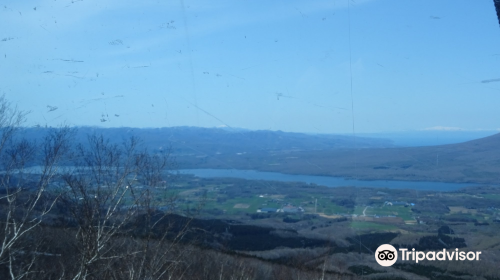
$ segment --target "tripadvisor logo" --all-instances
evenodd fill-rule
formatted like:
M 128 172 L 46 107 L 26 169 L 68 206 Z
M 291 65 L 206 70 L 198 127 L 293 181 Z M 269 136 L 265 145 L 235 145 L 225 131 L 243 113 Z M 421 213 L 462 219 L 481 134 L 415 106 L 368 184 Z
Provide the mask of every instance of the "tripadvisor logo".
M 376 251 L 375 254 L 375 258 L 378 263 L 379 264 L 386 267 L 391 266 L 396 262 L 398 257 L 398 253 L 396 249 L 391 245 L 387 244 L 382 244 L 384 245 L 379 246 Z
M 414 261 L 417 263 L 420 261 L 426 260 L 431 261 L 458 260 L 462 261 L 467 260 L 472 261 L 476 260 L 477 262 L 479 259 L 480 251 L 472 252 L 473 251 L 468 252 L 460 251 L 459 253 L 458 249 L 448 251 L 444 249 L 440 251 L 428 251 L 430 252 L 415 251 L 415 249 L 409 250 L 405 248 L 400 248 L 399 250 L 401 253 L 401 260 L 406 261 Z M 382 266 L 391 266 L 397 261 L 398 257 L 398 251 L 392 245 L 384 244 L 379 246 L 375 252 L 375 258 L 378 263 Z

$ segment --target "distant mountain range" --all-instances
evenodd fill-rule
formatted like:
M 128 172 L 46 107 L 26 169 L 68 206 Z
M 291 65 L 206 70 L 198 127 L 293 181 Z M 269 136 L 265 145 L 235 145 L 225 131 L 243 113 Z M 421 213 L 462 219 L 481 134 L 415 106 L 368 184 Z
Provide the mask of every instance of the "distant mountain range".
M 390 140 L 377 138 L 347 136 L 343 135 L 316 135 L 275 131 L 252 131 L 215 128 L 182 127 L 164 128 L 102 128 L 82 127 L 77 130 L 75 142 L 85 143 L 87 135 L 94 133 L 101 134 L 112 142 L 119 143 L 133 135 L 139 137 L 151 151 L 170 148 L 178 163 L 180 168 L 230 168 L 280 172 L 284 173 L 348 177 L 360 179 L 395 180 L 461 182 L 500 183 L 500 134 L 461 143 L 435 146 L 409 147 L 397 147 Z M 40 141 L 50 128 L 25 128 L 19 136 Z
M 118 143 L 133 135 L 139 137 L 150 150 L 173 148 L 172 152 L 177 155 L 207 155 L 232 153 L 243 153 L 269 151 L 312 151 L 329 150 L 343 148 L 376 148 L 393 147 L 392 141 L 386 139 L 363 137 L 356 137 L 356 142 L 352 136 L 338 135 L 314 135 L 276 131 L 269 131 L 231 130 L 227 128 L 174 127 L 170 128 L 103 128 L 81 127 L 77 129 L 76 142 L 85 142 L 86 136 L 93 133 L 100 134 L 114 142 Z M 29 139 L 41 139 L 47 132 L 48 128 L 24 128 L 22 135 Z

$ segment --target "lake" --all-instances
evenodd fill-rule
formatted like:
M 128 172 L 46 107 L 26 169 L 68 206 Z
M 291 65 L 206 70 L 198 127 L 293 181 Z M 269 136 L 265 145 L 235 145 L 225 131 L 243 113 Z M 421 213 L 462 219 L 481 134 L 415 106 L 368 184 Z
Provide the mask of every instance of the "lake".
M 207 178 L 221 177 L 238 178 L 252 180 L 282 181 L 285 182 L 300 182 L 311 183 L 331 187 L 349 186 L 364 187 L 402 189 L 428 190 L 441 191 L 453 191 L 464 187 L 478 185 L 480 184 L 462 183 L 428 182 L 424 181 L 403 181 L 381 180 L 371 180 L 373 181 L 363 180 L 347 179 L 340 177 L 319 176 L 307 175 L 295 175 L 272 172 L 265 172 L 250 170 L 224 169 L 183 169 L 178 172 L 182 174 L 192 174 L 198 177 Z

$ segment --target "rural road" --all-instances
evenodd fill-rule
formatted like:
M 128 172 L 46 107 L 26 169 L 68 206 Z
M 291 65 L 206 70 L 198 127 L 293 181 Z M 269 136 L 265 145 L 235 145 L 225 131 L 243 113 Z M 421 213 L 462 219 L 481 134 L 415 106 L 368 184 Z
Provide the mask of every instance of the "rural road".
M 366 216 L 365 212 L 367 209 L 368 208 L 371 206 L 366 206 L 364 210 L 363 211 L 363 216 Z

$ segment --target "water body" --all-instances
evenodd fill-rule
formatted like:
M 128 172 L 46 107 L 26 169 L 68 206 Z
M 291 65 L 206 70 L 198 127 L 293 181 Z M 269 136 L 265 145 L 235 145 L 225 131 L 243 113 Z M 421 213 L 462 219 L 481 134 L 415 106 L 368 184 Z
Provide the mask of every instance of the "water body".
M 300 182 L 311 183 L 331 187 L 349 186 L 364 187 L 402 189 L 428 190 L 441 191 L 453 191 L 464 187 L 477 185 L 478 184 L 458 183 L 429 182 L 421 181 L 422 182 L 409 181 L 373 180 L 374 181 L 347 179 L 340 177 L 319 176 L 307 175 L 295 175 L 272 172 L 263 172 L 251 170 L 223 169 L 183 169 L 178 172 L 182 174 L 192 174 L 198 177 L 207 178 L 221 177 L 238 178 L 252 180 L 282 181 L 285 182 Z

